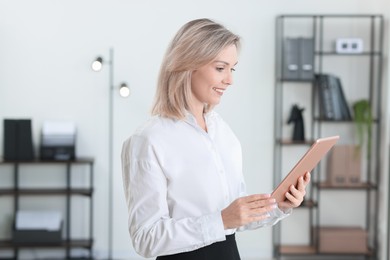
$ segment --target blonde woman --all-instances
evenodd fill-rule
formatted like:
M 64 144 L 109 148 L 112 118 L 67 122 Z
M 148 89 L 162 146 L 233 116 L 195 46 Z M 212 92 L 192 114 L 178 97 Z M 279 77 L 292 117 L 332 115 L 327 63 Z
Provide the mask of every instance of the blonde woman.
M 233 73 L 238 60 L 238 51 L 240 47 L 240 38 L 221 25 L 208 19 L 199 19 L 188 22 L 178 31 L 169 46 L 161 66 L 156 95 L 152 112 L 153 117 L 141 127 L 123 144 L 122 159 L 123 181 L 129 216 L 128 222 L 130 235 L 135 249 L 143 257 L 156 257 L 160 260 L 236 260 L 240 258 L 235 239 L 235 232 L 272 225 L 291 213 L 291 209 L 300 205 L 305 194 L 306 187 L 310 180 L 309 173 L 299 180 L 297 187 L 292 187 L 286 195 L 287 200 L 277 205 L 269 194 L 261 194 L 247 195 L 242 171 L 241 148 L 240 143 L 230 128 L 213 109 L 233 83 Z

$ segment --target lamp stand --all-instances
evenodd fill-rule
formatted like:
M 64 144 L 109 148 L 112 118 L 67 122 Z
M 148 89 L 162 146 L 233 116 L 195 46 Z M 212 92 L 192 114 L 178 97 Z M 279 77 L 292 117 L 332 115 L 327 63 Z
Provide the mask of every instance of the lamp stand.
M 114 56 L 114 52 L 113 48 L 110 48 L 109 53 L 109 112 L 109 165 L 108 163 L 109 171 L 108 204 L 109 204 L 108 211 L 108 253 L 108 260 L 114 259 L 112 258 L 113 252 L 113 209 L 114 211 L 113 204 L 113 125 L 114 121 L 113 106 L 113 101 L 114 95 L 113 97 L 114 87 L 114 61 L 113 63 Z

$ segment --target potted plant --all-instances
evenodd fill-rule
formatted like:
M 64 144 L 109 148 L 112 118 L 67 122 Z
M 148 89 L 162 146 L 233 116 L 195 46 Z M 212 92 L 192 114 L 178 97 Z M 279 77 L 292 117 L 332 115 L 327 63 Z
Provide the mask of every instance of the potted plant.
M 353 106 L 354 115 L 353 119 L 356 128 L 358 145 L 357 146 L 358 152 L 362 149 L 365 139 L 367 139 L 367 154 L 369 157 L 371 150 L 371 144 L 372 124 L 373 120 L 372 116 L 371 105 L 369 101 L 364 99 L 354 102 L 352 108 Z

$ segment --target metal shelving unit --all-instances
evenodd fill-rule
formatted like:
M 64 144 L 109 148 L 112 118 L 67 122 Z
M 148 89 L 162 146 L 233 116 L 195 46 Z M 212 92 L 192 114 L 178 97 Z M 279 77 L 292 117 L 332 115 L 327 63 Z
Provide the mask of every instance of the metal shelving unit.
M 381 115 L 381 99 L 382 77 L 384 20 L 382 15 L 370 14 L 355 14 L 337 15 L 319 14 L 290 15 L 281 15 L 276 18 L 276 33 L 275 44 L 276 48 L 275 77 L 275 98 L 274 107 L 275 120 L 274 127 L 275 131 L 274 142 L 274 186 L 276 187 L 283 177 L 282 169 L 285 162 L 283 156 L 285 149 L 307 148 L 319 137 L 333 135 L 334 131 L 329 135 L 329 128 L 336 129 L 343 126 L 354 128 L 353 121 L 345 120 L 335 121 L 322 119 L 319 115 L 316 85 L 314 80 L 291 80 L 283 79 L 282 68 L 284 60 L 283 53 L 283 40 L 287 37 L 301 37 L 295 29 L 301 26 L 309 37 L 313 38 L 314 43 L 313 64 L 314 74 L 329 73 L 324 63 L 348 60 L 354 64 L 354 59 L 366 59 L 367 67 L 364 75 L 356 74 L 357 79 L 362 77 L 368 80 L 366 97 L 372 106 L 373 120 L 372 150 L 365 158 L 365 165 L 364 172 L 366 180 L 355 186 L 334 186 L 325 181 L 326 170 L 322 162 L 312 173 L 312 181 L 309 192 L 306 196 L 306 202 L 298 210 L 305 210 L 308 215 L 309 223 L 302 222 L 302 225 L 310 225 L 308 244 L 283 244 L 282 237 L 283 221 L 273 228 L 274 257 L 277 259 L 293 257 L 312 259 L 319 257 L 357 257 L 367 259 L 377 259 L 377 252 L 378 244 L 376 235 L 378 228 L 378 197 L 380 145 Z M 322 252 L 319 245 L 319 232 L 322 232 L 321 201 L 331 192 L 347 193 L 352 191 L 363 193 L 366 201 L 362 208 L 361 214 L 365 214 L 365 224 L 363 228 L 368 234 L 367 250 L 358 253 Z M 295 88 L 301 92 L 303 88 L 311 99 L 305 101 L 308 106 L 305 110 L 308 114 L 305 124 L 309 128 L 306 132 L 306 140 L 299 142 L 290 141 L 286 135 L 286 108 L 285 97 L 286 88 Z M 368 37 L 363 52 L 350 54 L 338 53 L 329 47 L 329 35 L 324 35 L 331 30 L 336 31 L 347 24 L 351 25 L 355 23 L 366 24 L 357 30 L 357 35 L 363 31 Z M 343 85 L 344 89 L 352 86 Z M 303 98 L 298 95 L 294 98 Z M 341 76 L 344 71 L 340 71 Z
M 65 228 L 62 241 L 59 243 L 15 243 L 11 238 L 0 240 L 0 250 L 13 250 L 13 258 L 0 258 L 1 259 L 19 259 L 19 250 L 25 248 L 34 248 L 38 249 L 49 248 L 61 248 L 65 249 L 65 259 L 79 259 L 81 258 L 72 258 L 71 251 L 74 248 L 83 248 L 88 250 L 88 257 L 82 259 L 93 259 L 92 251 L 93 245 L 93 168 L 94 160 L 91 158 L 79 158 L 69 161 L 46 161 L 42 160 L 22 161 L 0 161 L 0 165 L 11 165 L 13 168 L 13 187 L 0 189 L 0 196 L 9 196 L 13 198 L 13 217 L 20 208 L 19 201 L 21 197 L 58 196 L 63 196 L 66 201 L 66 206 L 64 220 Z M 66 178 L 66 184 L 64 188 L 20 188 L 20 165 L 57 165 L 66 167 L 65 180 Z M 71 218 L 72 210 L 71 203 L 73 196 L 86 196 L 89 200 L 89 228 L 88 236 L 83 239 L 72 239 L 71 230 L 72 223 Z M 88 187 L 84 188 L 74 188 L 71 184 L 71 171 L 72 165 L 86 165 L 89 169 Z

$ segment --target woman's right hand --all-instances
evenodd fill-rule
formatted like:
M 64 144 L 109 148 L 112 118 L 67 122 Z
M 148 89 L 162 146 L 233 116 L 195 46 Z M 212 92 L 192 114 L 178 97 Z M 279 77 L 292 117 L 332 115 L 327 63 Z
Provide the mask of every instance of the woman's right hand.
M 232 202 L 227 208 L 223 209 L 221 214 L 225 230 L 226 229 L 230 229 L 237 228 L 244 225 L 254 222 L 263 220 L 269 217 L 267 213 L 271 211 L 277 207 L 275 199 L 271 198 L 269 194 L 255 194 L 239 198 Z

